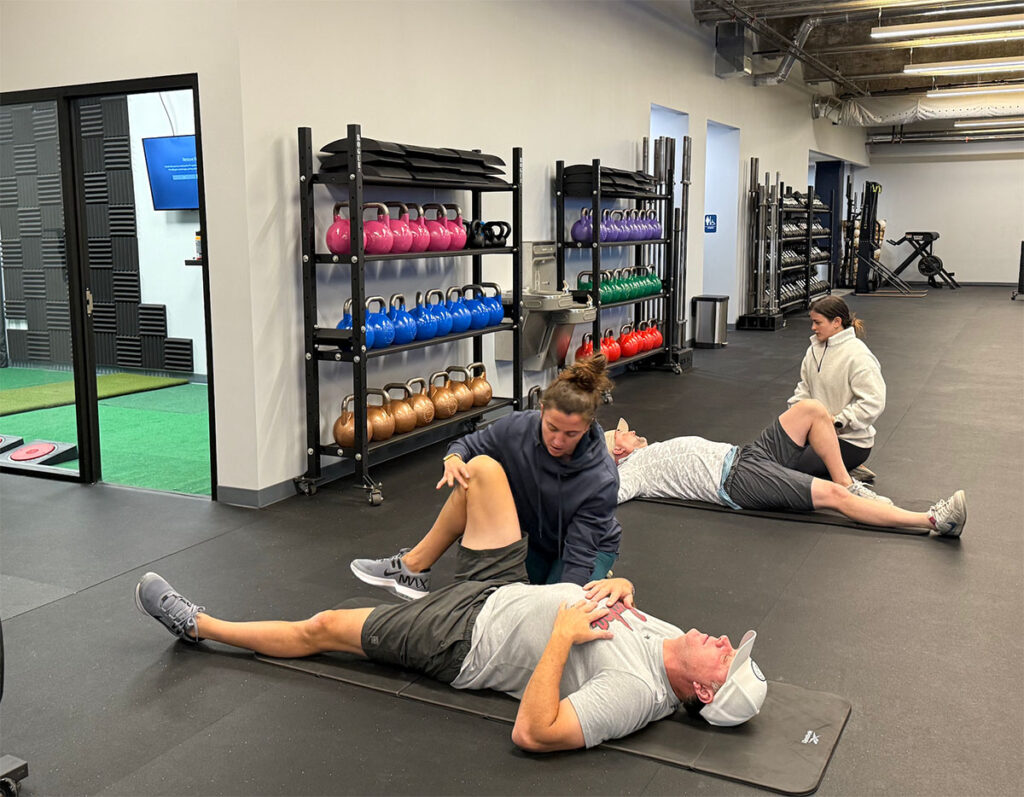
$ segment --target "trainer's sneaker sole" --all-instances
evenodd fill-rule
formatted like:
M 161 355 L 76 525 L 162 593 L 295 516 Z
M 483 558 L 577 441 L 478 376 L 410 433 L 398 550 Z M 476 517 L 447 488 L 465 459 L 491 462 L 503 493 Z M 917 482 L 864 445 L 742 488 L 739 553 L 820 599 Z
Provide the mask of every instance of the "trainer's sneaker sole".
M 418 590 L 414 588 L 399 584 L 395 578 L 374 576 L 357 569 L 353 561 L 350 565 L 350 569 L 357 578 L 365 583 L 375 586 L 381 587 L 407 600 L 415 600 L 424 597 L 429 594 L 429 591 Z

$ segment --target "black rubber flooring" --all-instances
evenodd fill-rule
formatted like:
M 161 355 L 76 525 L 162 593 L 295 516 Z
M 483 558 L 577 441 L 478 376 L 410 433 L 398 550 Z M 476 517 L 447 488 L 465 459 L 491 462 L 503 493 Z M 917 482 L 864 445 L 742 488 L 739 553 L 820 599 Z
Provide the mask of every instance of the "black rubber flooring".
M 0 750 L 29 760 L 25 795 L 502 794 L 746 794 L 751 788 L 608 750 L 534 756 L 517 752 L 504 725 L 268 667 L 244 653 L 180 644 L 133 608 L 132 590 L 140 574 L 152 569 L 220 615 L 234 619 L 301 618 L 367 590 L 347 570 L 352 557 L 389 554 L 424 530 L 444 497 L 432 490 L 441 450 L 435 447 L 379 468 L 387 500 L 373 509 L 348 481 L 257 511 L 106 486 L 87 487 L 0 475 L 0 597 L 6 645 L 6 691 L 0 711 Z M 879 490 L 916 509 L 961 487 L 968 491 L 971 517 L 961 542 L 747 518 L 643 503 L 622 506 L 623 550 L 616 571 L 636 581 L 642 606 L 683 626 L 739 637 L 748 627 L 759 629 L 756 658 L 769 678 L 843 695 L 853 703 L 852 715 L 821 785 L 819 794 L 1008 795 L 1024 792 L 1024 549 L 1020 514 L 1024 467 L 1024 302 L 1009 301 L 1010 288 L 968 287 L 954 293 L 934 291 L 924 300 L 848 298 L 868 324 L 868 342 L 882 362 L 890 396 L 871 461 Z M 601 419 L 608 424 L 622 414 L 652 440 L 689 432 L 740 444 L 755 434 L 786 406 L 810 330 L 799 316 L 780 332 L 730 332 L 728 349 L 696 352 L 694 370 L 681 376 L 659 372 L 624 375 Z M 452 564 L 443 560 L 435 578 L 450 579 Z

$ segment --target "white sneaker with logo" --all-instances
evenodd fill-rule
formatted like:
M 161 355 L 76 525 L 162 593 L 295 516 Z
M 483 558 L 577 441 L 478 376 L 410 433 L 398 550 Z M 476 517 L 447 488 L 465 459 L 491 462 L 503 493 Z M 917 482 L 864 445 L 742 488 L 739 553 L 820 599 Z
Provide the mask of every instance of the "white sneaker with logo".
M 846 489 L 852 494 L 856 496 L 876 501 L 888 505 L 893 505 L 893 501 L 886 497 L 879 495 L 872 490 L 864 483 L 854 479 L 851 484 Z

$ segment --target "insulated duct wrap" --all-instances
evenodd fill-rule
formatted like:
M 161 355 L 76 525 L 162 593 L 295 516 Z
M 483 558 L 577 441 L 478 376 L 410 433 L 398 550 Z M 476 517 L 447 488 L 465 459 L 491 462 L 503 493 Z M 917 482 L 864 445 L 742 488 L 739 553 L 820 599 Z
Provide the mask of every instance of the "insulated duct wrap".
M 842 125 L 868 127 L 905 124 L 933 119 L 998 117 L 1024 115 L 1024 93 L 1009 96 L 992 95 L 984 100 L 984 105 L 980 105 L 976 96 L 928 98 L 924 97 L 874 97 L 845 100 L 838 112 L 838 123 Z

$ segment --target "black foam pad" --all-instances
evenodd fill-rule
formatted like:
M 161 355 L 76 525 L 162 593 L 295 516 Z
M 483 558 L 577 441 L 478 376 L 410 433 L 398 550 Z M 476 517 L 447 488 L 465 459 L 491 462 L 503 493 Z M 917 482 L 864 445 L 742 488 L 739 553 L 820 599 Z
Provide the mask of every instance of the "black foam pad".
M 837 513 L 824 510 L 808 512 L 765 510 L 735 510 L 726 506 L 698 501 L 656 497 L 642 497 L 634 500 L 679 506 L 688 508 L 729 513 L 769 519 L 840 526 L 878 532 L 894 533 L 918 536 L 926 536 L 930 533 L 928 529 L 886 527 L 864 524 Z

